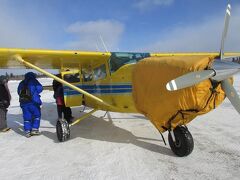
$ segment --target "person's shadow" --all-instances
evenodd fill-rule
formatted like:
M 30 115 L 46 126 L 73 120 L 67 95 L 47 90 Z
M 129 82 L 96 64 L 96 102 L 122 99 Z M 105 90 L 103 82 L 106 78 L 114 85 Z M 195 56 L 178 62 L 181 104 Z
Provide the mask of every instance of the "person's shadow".
M 7 116 L 7 123 L 9 128 L 10 126 L 11 130 L 12 130 L 16 133 L 22 136 L 24 136 L 23 125 L 22 114 L 12 114 L 8 113 Z

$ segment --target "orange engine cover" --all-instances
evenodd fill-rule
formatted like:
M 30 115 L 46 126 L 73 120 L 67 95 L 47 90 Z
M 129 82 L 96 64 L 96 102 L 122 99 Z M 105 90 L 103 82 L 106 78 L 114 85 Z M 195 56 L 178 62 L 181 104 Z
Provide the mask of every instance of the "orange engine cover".
M 159 131 L 163 132 L 167 129 L 174 128 L 179 125 L 187 124 L 198 115 L 204 114 L 210 111 L 220 104 L 224 100 L 225 96 L 220 84 L 217 84 L 213 91 L 213 86 L 210 80 L 206 80 L 194 86 L 180 90 L 174 91 L 169 91 L 166 89 L 166 85 L 169 81 L 189 72 L 201 70 L 205 69 L 210 66 L 214 58 L 215 57 L 197 56 L 173 56 L 169 57 L 150 57 L 143 60 L 136 64 L 136 66 L 133 71 L 133 96 L 136 108 L 140 112 L 150 119 L 152 123 L 156 126 Z

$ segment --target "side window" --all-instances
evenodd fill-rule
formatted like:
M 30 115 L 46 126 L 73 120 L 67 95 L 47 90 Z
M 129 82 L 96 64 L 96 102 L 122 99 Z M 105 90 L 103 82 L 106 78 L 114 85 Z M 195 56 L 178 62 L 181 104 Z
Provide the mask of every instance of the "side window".
M 75 83 L 80 82 L 80 74 L 78 73 L 74 73 L 70 74 L 71 73 L 67 74 L 64 74 L 64 80 L 70 83 Z
M 94 69 L 94 80 L 102 79 L 106 77 L 106 69 L 105 64 L 102 65 Z
M 93 74 L 91 70 L 86 69 L 82 69 L 83 79 L 84 82 L 92 81 L 93 79 Z

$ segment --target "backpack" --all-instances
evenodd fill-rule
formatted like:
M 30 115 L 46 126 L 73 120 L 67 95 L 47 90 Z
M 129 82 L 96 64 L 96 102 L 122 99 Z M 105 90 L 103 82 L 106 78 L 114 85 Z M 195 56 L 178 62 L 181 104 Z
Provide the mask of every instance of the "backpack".
M 24 87 L 20 90 L 19 97 L 19 102 L 22 103 L 30 102 L 32 100 L 32 96 L 27 84 L 25 82 L 23 86 Z

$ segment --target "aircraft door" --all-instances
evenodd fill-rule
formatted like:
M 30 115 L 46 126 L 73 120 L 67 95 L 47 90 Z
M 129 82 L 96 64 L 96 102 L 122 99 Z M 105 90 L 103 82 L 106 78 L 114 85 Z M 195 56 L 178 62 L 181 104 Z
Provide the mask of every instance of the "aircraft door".
M 67 86 L 63 85 L 64 94 L 64 98 L 65 104 L 67 107 L 76 106 L 80 106 L 82 105 L 83 95 L 75 90 Z M 81 88 L 82 85 L 81 74 L 79 70 L 72 70 L 68 71 L 62 71 L 61 74 L 63 79 L 68 82 L 76 86 Z

